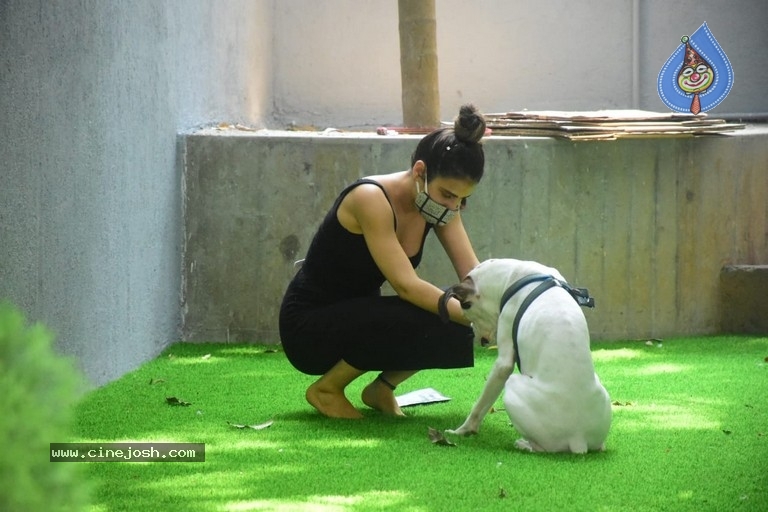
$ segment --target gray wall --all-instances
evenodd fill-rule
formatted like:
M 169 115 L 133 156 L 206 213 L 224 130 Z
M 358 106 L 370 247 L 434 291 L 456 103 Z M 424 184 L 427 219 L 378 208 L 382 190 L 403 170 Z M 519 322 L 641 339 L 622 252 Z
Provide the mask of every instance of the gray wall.
M 180 335 L 181 175 L 177 159 L 177 134 L 218 120 L 261 124 L 269 114 L 269 90 L 271 6 L 267 1 L 99 1 L 0 0 L 0 298 L 16 302 L 32 319 L 45 322 L 56 334 L 60 351 L 77 357 L 90 381 L 97 385 L 119 376 L 154 355 Z
M 705 21 L 727 54 L 735 72 L 735 85 L 726 99 L 711 112 L 717 114 L 760 112 L 768 116 L 768 29 L 768 0 L 437 0 L 436 6 L 439 83 L 442 120 L 452 119 L 462 102 L 473 101 L 486 113 L 514 110 L 586 110 L 630 108 L 669 111 L 657 95 L 656 81 L 660 69 L 679 44 L 681 36 L 691 34 Z M 402 123 L 397 2 L 376 0 L 292 0 L 275 2 L 274 83 L 275 127 L 292 122 L 338 127 Z

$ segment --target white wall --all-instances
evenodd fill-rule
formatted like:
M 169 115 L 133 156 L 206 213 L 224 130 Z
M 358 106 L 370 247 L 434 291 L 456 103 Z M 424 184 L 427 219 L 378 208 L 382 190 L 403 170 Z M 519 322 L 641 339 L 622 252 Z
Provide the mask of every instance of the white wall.
M 655 92 L 658 72 L 679 43 L 681 36 L 694 32 L 705 20 L 729 57 L 735 71 L 735 84 L 730 96 L 710 114 L 745 113 L 768 113 L 768 28 L 768 2 L 762 0 L 472 0 L 436 0 L 436 7 L 440 90 L 442 119 L 452 119 L 461 103 L 471 101 L 487 112 L 527 109 L 582 110 L 628 108 L 668 111 Z M 277 127 L 292 123 L 342 127 L 402 123 L 397 2 L 374 0 L 289 0 L 275 3 L 274 62 L 274 122 Z

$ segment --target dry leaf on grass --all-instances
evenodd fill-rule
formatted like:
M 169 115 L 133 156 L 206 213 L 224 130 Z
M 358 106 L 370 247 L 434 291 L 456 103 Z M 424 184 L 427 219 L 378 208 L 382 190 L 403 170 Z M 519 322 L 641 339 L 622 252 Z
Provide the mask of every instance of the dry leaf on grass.
M 255 425 L 238 424 L 229 422 L 230 421 L 226 422 L 231 426 L 238 429 L 245 429 L 262 430 L 268 428 L 273 424 L 273 419 L 261 424 Z
M 165 382 L 165 380 L 161 378 L 159 379 L 150 378 L 149 385 L 152 385 L 161 383 Z
M 445 437 L 443 433 L 440 431 L 431 427 L 428 427 L 428 434 L 430 441 L 434 444 L 442 446 L 446 446 L 455 447 L 456 445 Z
M 166 402 L 168 405 L 175 406 L 188 406 L 192 404 L 176 397 L 166 397 Z

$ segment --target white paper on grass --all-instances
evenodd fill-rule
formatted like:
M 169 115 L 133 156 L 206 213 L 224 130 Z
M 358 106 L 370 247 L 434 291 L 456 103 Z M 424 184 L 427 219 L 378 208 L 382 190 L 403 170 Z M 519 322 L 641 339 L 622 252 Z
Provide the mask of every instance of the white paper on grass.
M 409 392 L 396 397 L 396 401 L 400 407 L 405 407 L 409 406 L 443 402 L 451 400 L 451 398 L 444 396 L 439 392 L 432 388 L 425 388 Z

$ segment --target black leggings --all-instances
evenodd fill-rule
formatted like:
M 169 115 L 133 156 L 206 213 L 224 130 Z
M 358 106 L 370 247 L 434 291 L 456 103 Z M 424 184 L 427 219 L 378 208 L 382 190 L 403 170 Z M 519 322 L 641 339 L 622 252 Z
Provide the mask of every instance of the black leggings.
M 325 304 L 314 302 L 294 282 L 288 287 L 280 312 L 280 337 L 287 358 L 296 369 L 309 375 L 322 375 L 342 359 L 355 368 L 362 371 L 417 370 L 436 368 L 460 368 L 473 366 L 473 334 L 471 328 L 453 322 L 443 323 L 437 315 L 424 310 L 395 296 L 370 296 L 339 300 Z

